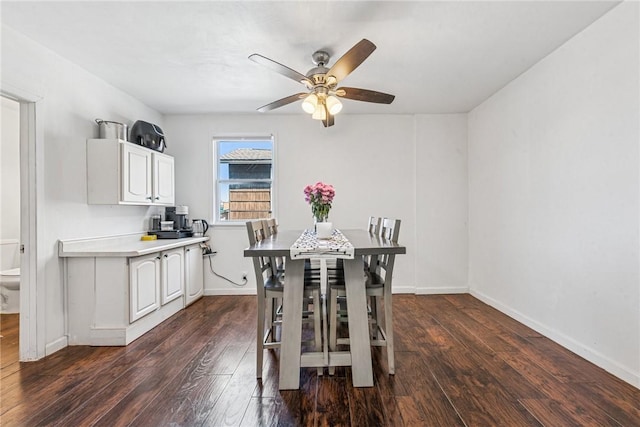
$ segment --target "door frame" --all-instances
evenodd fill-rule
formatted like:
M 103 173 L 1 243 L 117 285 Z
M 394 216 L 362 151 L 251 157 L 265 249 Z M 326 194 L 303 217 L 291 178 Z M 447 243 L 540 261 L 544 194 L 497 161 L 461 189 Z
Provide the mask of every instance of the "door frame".
M 20 214 L 21 221 L 20 240 L 21 262 L 19 356 L 19 361 L 30 361 L 42 358 L 46 355 L 44 283 L 45 266 L 38 247 L 38 237 L 44 223 L 38 214 L 38 209 L 44 205 L 44 138 L 43 116 L 44 112 L 44 99 L 38 95 L 3 84 L 0 95 L 17 101 L 20 105 Z

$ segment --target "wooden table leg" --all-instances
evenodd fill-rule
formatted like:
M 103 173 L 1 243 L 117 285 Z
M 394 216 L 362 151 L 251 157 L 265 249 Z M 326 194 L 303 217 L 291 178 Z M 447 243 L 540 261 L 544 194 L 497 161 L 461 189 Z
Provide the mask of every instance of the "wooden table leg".
M 302 327 L 302 307 L 304 284 L 304 260 L 295 260 L 287 259 L 283 300 L 283 316 L 280 355 L 279 390 L 299 389 L 300 375 L 301 341 Z
M 365 282 L 363 270 L 364 266 L 362 257 L 357 257 L 353 260 L 344 260 L 345 278 L 345 283 L 349 324 L 349 334 L 352 365 L 352 378 L 354 387 L 373 387 L 373 380 L 371 354 L 369 336 Z

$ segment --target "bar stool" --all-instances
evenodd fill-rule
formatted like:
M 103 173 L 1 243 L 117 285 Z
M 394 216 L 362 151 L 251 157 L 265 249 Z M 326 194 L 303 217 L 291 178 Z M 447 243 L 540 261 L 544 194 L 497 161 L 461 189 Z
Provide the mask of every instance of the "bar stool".
M 366 294 L 370 301 L 370 323 L 373 329 L 370 339 L 370 346 L 386 346 L 387 350 L 389 374 L 395 374 L 392 301 L 392 279 L 395 257 L 392 253 L 386 255 L 372 256 L 369 261 L 369 265 L 365 270 L 365 280 Z M 337 324 L 344 321 L 348 321 L 345 311 L 338 311 L 338 298 L 346 299 L 346 291 L 343 283 L 330 284 L 330 289 L 328 293 L 329 317 L 329 348 L 334 352 L 338 344 L 349 344 L 349 338 L 337 338 Z M 401 221 L 397 219 L 390 219 L 386 218 L 381 221 L 380 235 L 382 239 L 397 243 Z M 381 321 L 382 313 L 381 307 L 384 300 L 384 326 Z M 329 373 L 333 374 L 331 367 Z
M 268 257 L 253 257 L 253 262 L 256 278 L 258 311 L 257 316 L 257 355 L 256 364 L 257 378 L 262 378 L 263 356 L 264 349 L 279 348 L 281 343 L 277 339 L 276 328 L 282 321 L 282 313 L 279 302 L 283 297 L 284 285 L 283 281 L 284 271 L 279 272 L 272 259 Z M 321 323 L 322 315 L 321 302 L 320 281 L 305 275 L 303 295 L 306 301 L 312 300 L 314 304 L 314 310 L 303 311 L 304 316 L 313 318 L 314 330 L 314 344 L 317 351 L 322 350 L 322 340 Z M 250 245 L 254 245 L 270 236 L 263 220 L 254 220 L 246 223 Z M 265 332 L 265 319 L 268 319 L 268 327 Z

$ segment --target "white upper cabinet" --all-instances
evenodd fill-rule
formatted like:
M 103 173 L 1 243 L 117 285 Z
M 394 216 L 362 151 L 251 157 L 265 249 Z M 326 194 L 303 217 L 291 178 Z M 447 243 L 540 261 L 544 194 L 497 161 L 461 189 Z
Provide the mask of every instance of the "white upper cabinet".
M 152 202 L 152 153 L 148 150 L 142 147 L 124 143 L 121 144 L 122 176 L 122 202 L 139 202 L 143 204 Z
M 174 158 L 170 156 L 159 153 L 152 153 L 153 159 L 153 199 L 154 203 L 173 205 L 175 200 L 174 191 Z
M 89 204 L 124 204 L 147 205 L 173 205 L 175 201 L 174 188 L 174 161 L 173 157 L 119 139 L 88 139 L 87 144 L 87 167 L 88 187 L 87 195 Z

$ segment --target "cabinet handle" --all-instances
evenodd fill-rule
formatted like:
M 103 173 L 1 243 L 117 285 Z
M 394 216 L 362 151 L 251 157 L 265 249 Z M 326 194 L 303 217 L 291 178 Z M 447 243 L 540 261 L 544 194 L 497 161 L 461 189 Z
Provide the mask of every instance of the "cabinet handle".
M 161 197 L 157 196 L 156 195 L 155 200 L 159 200 L 160 198 Z
M 154 259 L 160 260 L 161 258 L 162 257 L 158 256 Z
M 168 255 L 166 254 L 163 256 L 166 258 L 168 258 Z
M 149 196 L 145 198 L 148 200 L 152 200 L 152 198 L 153 197 Z
M 186 249 L 186 252 L 190 252 L 190 249 Z

